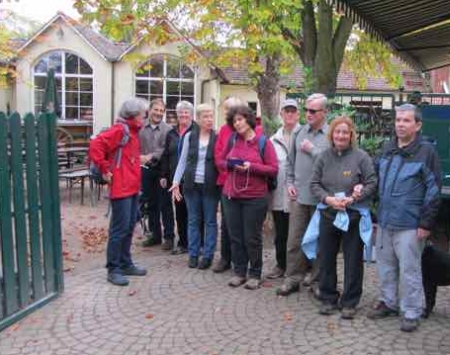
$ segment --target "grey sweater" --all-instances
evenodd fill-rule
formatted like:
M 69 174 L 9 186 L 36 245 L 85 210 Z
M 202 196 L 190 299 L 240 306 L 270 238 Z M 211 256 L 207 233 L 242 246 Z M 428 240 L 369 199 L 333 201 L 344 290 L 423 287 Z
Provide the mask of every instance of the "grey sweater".
M 357 148 L 351 148 L 343 152 L 339 152 L 334 148 L 328 148 L 319 155 L 315 162 L 311 179 L 311 191 L 322 203 L 327 196 L 334 196 L 335 193 L 344 192 L 346 196 L 351 196 L 354 186 L 358 184 L 363 184 L 362 196 L 357 201 L 359 204 L 367 206 L 376 191 L 377 185 L 377 179 L 372 160 L 365 151 Z

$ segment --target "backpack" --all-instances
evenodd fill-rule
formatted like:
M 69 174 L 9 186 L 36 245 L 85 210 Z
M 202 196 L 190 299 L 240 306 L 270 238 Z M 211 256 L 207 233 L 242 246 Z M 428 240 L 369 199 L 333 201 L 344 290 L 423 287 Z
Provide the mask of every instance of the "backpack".
M 258 145 L 260 156 L 264 163 L 264 154 L 267 138 L 265 135 L 261 135 L 258 139 Z M 271 191 L 275 190 L 277 187 L 277 178 L 276 176 L 274 177 L 269 177 L 267 178 L 267 182 L 268 190 Z M 227 152 L 230 152 L 234 145 L 236 141 L 237 137 L 237 133 L 233 132 L 228 142 L 227 148 Z
M 121 163 L 123 147 L 129 142 L 130 136 L 129 126 L 123 123 L 119 122 L 122 126 L 124 130 L 124 134 L 117 150 L 114 157 L 114 163 L 116 167 L 120 167 Z M 90 177 L 96 184 L 103 185 L 108 184 L 103 178 L 101 171 L 95 163 L 91 161 L 89 165 L 89 171 Z M 97 138 L 93 138 L 93 140 L 95 139 Z

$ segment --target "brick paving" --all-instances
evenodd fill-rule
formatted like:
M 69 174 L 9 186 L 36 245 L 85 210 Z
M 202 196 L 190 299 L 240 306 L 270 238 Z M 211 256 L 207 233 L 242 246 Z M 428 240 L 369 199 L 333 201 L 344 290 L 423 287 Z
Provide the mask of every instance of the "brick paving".
M 66 291 L 59 298 L 15 325 L 0 333 L 0 355 L 25 354 L 47 355 L 54 354 L 139 355 L 143 354 L 160 355 L 178 355 L 182 354 L 205 355 L 230 355 L 359 354 L 405 355 L 410 354 L 450 354 L 450 288 L 441 288 L 438 294 L 438 303 L 434 313 L 429 319 L 422 322 L 418 331 L 412 334 L 403 333 L 399 329 L 399 319 L 394 317 L 386 320 L 372 321 L 365 316 L 377 295 L 377 286 L 375 264 L 366 265 L 364 292 L 357 318 L 352 321 L 342 320 L 338 314 L 328 317 L 318 315 L 316 302 L 305 292 L 293 294 L 288 297 L 276 297 L 275 292 L 279 280 L 267 282 L 258 290 L 232 289 L 226 285 L 232 273 L 216 274 L 209 270 L 204 271 L 187 269 L 185 256 L 171 256 L 166 254 L 156 253 L 138 260 L 139 264 L 149 268 L 149 275 L 141 278 L 133 278 L 128 287 L 115 287 L 105 282 L 105 270 L 101 269 L 66 278 Z M 267 262 L 265 267 L 269 269 L 271 263 Z

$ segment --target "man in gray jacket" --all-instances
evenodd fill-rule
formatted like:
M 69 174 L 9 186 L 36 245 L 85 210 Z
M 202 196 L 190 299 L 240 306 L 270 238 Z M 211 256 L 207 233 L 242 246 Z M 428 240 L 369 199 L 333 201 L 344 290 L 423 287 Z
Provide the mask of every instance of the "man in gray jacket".
M 165 110 L 165 102 L 161 99 L 153 99 L 150 104 L 149 117 L 148 121 L 139 133 L 140 149 L 140 157 L 142 177 L 142 198 L 146 205 L 147 212 L 149 215 L 149 227 L 151 234 L 147 236 L 144 246 L 150 246 L 161 244 L 162 240 L 162 231 L 160 219 L 162 213 L 164 228 L 164 237 L 165 241 L 161 248 L 164 250 L 172 250 L 174 237 L 174 218 L 171 198 L 168 192 L 167 188 L 162 188 L 159 183 L 161 172 L 161 158 L 164 151 L 166 137 L 172 127 L 163 121 Z
M 301 249 L 301 239 L 305 232 L 311 218 L 319 201 L 310 192 L 310 180 L 315 159 L 319 153 L 328 147 L 326 113 L 327 115 L 327 97 L 322 94 L 312 94 L 307 98 L 304 108 L 307 124 L 296 129 L 292 134 L 291 145 L 287 163 L 287 183 L 288 193 L 291 199 L 287 248 L 287 259 L 284 283 L 277 290 L 277 295 L 286 296 L 300 289 L 300 285 L 304 280 L 310 265 L 305 255 Z M 312 269 L 310 280 L 315 281 L 318 277 L 318 266 L 315 262 Z

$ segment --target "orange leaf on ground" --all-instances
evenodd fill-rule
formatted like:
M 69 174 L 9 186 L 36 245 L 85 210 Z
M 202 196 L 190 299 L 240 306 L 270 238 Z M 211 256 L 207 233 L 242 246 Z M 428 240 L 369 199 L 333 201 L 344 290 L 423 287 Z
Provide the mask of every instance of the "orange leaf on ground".
M 147 319 L 153 319 L 154 317 L 154 315 L 152 314 L 148 314 L 144 317 Z
M 285 313 L 284 316 L 284 320 L 287 321 L 291 321 L 292 319 L 292 315 L 289 313 Z
M 262 287 L 269 288 L 273 287 L 273 284 L 271 282 L 265 281 L 262 283 Z
M 135 290 L 131 290 L 128 292 L 128 296 L 133 296 L 138 292 Z

